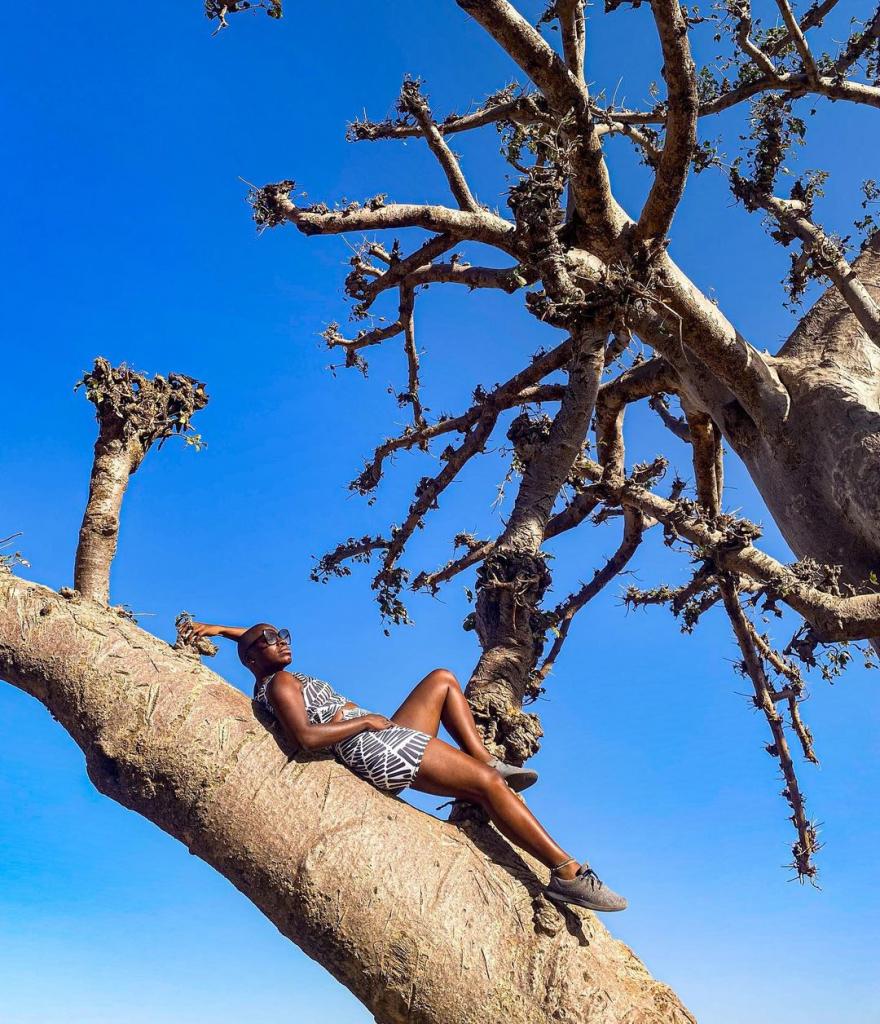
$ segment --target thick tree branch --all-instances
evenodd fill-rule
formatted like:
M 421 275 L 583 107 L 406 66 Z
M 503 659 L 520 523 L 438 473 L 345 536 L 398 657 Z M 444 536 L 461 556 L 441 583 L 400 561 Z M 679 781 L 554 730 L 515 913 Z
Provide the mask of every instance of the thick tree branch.
M 597 916 L 574 907 L 563 914 L 542 896 L 547 871 L 505 842 L 491 826 L 449 824 L 378 791 L 326 756 L 302 756 L 242 692 L 182 652 L 109 611 L 0 571 L 0 677 L 40 700 L 83 751 L 89 778 L 101 793 L 148 819 L 229 880 L 289 939 L 351 991 L 381 1024 L 478 1024 L 499 1019 L 509 1024 L 555 1024 L 565 1015 L 571 1024 L 595 1024 L 596 1008 L 619 1019 L 639 1013 L 647 1024 L 695 1024 L 668 988 L 654 980 L 626 946 L 612 939 Z
M 670 412 L 668 401 L 662 391 L 650 396 L 648 404 L 658 415 L 666 427 L 677 438 L 688 444 L 692 441 L 686 418 L 677 417 Z
M 632 327 L 682 374 L 682 355 L 686 379 L 695 380 L 694 372 L 688 372 L 683 347 L 690 350 L 717 381 L 723 384 L 738 401 L 752 420 L 770 436 L 777 434 L 789 412 L 790 398 L 769 355 L 761 353 L 748 342 L 715 305 L 692 284 L 680 268 L 663 252 L 658 259 L 655 291 L 662 304 L 658 313 L 633 317 Z
M 633 482 L 628 481 L 612 498 L 622 505 L 634 507 L 672 528 L 679 535 L 695 545 L 720 568 L 747 576 L 771 587 L 778 597 L 809 621 L 823 641 L 866 639 L 880 635 L 880 594 L 870 593 L 844 597 L 829 593 L 802 581 L 793 570 L 743 540 L 684 511 L 680 504 L 666 499 Z M 600 484 L 604 471 L 599 464 L 582 458 L 581 466 L 585 476 Z
M 635 231 L 638 240 L 663 240 L 670 228 L 675 211 L 682 197 L 687 176 L 696 143 L 696 130 L 698 103 L 695 66 L 690 51 L 687 26 L 679 0 L 652 0 L 651 6 L 661 43 L 664 61 L 662 72 L 667 85 L 668 97 L 665 140 L 659 164 Z
M 507 0 L 457 0 L 458 5 L 481 25 L 526 73 L 542 92 L 557 115 L 565 121 L 565 130 L 570 140 L 571 188 L 576 207 L 590 236 L 606 243 L 610 239 L 616 239 L 625 221 L 625 215 L 612 195 L 608 173 L 601 145 L 590 110 L 589 97 L 584 83 L 568 68 L 563 60 Z
M 450 235 L 457 239 L 483 242 L 517 255 L 516 226 L 497 215 L 484 210 L 476 212 L 457 210 L 435 205 L 399 204 L 384 205 L 384 200 L 378 198 L 365 206 L 358 205 L 335 211 L 322 206 L 297 207 L 288 196 L 295 184 L 292 180 L 264 186 L 251 194 L 255 220 L 260 227 L 273 227 L 289 221 L 307 236 L 377 231 L 413 227 Z
M 80 530 L 74 569 L 74 586 L 81 595 L 104 605 L 109 602 L 111 565 L 117 548 L 120 510 L 129 478 L 138 468 L 152 445 L 158 441 L 159 448 L 172 434 L 187 434 L 191 429 L 191 417 L 208 402 L 204 384 L 182 374 L 157 375 L 151 380 L 123 365 L 115 368 L 104 358 L 98 356 L 93 367 L 75 386 L 85 386 L 86 397 L 95 405 L 99 431 L 95 444 L 88 499 Z M 198 449 L 202 440 L 196 433 L 185 438 Z
M 807 77 L 814 84 L 818 83 L 820 75 L 815 61 L 799 23 L 793 12 L 788 0 L 775 0 L 779 9 L 788 32 L 789 36 L 802 60 Z
M 693 463 L 698 499 L 712 520 L 721 512 L 723 489 L 723 469 L 721 436 L 710 416 L 695 408 L 691 408 L 684 406 L 692 447 Z
M 572 340 L 571 359 L 568 366 L 569 380 L 559 410 L 552 423 L 543 450 L 552 454 L 552 458 L 533 457 L 527 464 L 510 518 L 498 545 L 535 553 L 540 550 L 549 517 L 559 491 L 581 450 L 594 409 L 604 363 L 604 344 L 608 334 L 608 327 L 600 322 L 592 325 L 584 325 Z
M 782 228 L 804 241 L 804 251 L 809 253 L 816 268 L 832 281 L 868 336 L 875 344 L 880 345 L 880 308 L 843 254 L 838 244 L 833 240 L 811 219 L 809 205 L 801 199 L 784 199 L 774 196 L 756 196 L 754 201 L 773 215 Z
M 673 368 L 664 358 L 656 357 L 637 364 L 625 371 L 614 380 L 601 386 L 596 405 L 596 429 L 598 458 L 605 470 L 604 483 L 616 488 L 623 483 L 625 474 L 624 457 L 623 421 L 626 405 L 663 392 L 676 392 L 679 380 Z
M 562 38 L 563 52 L 567 67 L 580 82 L 584 82 L 584 70 L 586 39 L 586 29 L 584 13 L 584 0 L 555 0 L 553 11 L 558 19 Z

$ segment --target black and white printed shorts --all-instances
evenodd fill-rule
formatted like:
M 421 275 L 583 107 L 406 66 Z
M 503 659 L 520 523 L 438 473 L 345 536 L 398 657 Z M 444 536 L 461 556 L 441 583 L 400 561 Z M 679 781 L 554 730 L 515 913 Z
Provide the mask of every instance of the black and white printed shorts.
M 411 784 L 417 775 L 428 742 L 431 738 L 428 734 L 408 727 L 395 725 L 379 731 L 363 731 L 332 746 L 337 758 L 351 770 L 377 788 L 396 795 Z M 372 713 L 360 707 L 344 709 L 342 717 L 343 721 Z

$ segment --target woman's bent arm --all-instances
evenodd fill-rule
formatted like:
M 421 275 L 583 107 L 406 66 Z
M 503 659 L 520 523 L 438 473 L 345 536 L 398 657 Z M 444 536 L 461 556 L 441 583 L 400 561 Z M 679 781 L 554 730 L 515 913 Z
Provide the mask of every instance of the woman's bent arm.
M 329 723 L 321 725 L 309 725 L 305 732 L 305 742 L 297 741 L 304 750 L 313 751 L 329 747 L 363 731 L 376 731 L 376 719 L 382 717 L 373 715 L 360 717 L 337 723 Z M 388 727 L 383 725 L 378 728 Z
M 292 740 L 305 750 L 312 751 L 328 747 L 366 730 L 376 731 L 394 724 L 382 716 L 373 714 L 359 717 L 342 722 L 314 725 L 308 720 L 300 684 L 290 673 L 280 669 L 273 677 L 267 689 L 267 695 L 283 728 Z

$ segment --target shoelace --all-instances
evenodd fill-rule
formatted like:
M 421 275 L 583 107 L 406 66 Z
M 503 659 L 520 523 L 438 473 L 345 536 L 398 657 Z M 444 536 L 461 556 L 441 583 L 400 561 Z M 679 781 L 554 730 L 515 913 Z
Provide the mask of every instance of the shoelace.
M 582 878 L 589 882 L 592 888 L 601 887 L 603 884 L 596 873 L 591 867 L 582 865 L 578 870 L 575 877 Z

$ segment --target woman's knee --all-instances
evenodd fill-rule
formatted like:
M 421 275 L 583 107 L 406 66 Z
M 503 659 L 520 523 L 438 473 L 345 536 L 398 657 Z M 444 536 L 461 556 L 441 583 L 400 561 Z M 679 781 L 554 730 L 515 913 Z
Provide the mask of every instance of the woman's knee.
M 451 670 L 444 668 L 436 668 L 429 673 L 428 677 L 436 685 L 441 686 L 454 686 L 460 689 L 460 684 L 456 676 Z
M 508 788 L 506 783 L 499 773 L 487 766 L 481 766 L 474 779 L 474 791 L 478 802 L 484 805 L 495 803 L 500 795 Z

